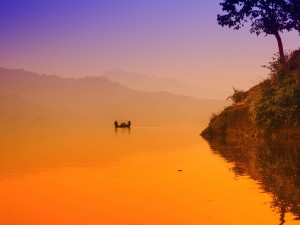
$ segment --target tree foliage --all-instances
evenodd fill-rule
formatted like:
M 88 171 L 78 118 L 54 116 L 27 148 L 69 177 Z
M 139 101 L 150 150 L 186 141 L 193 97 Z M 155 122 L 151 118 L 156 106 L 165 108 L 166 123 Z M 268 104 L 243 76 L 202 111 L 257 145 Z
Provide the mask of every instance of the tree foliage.
M 217 17 L 218 23 L 222 26 L 227 26 L 236 30 L 238 30 L 243 27 L 245 23 L 250 22 L 250 32 L 258 35 L 262 33 L 266 35 L 275 35 L 278 42 L 279 51 L 282 61 L 285 61 L 282 43 L 279 33 L 285 31 L 297 30 L 300 35 L 300 0 L 224 0 L 220 5 L 222 6 L 222 10 L 226 13 L 222 15 L 220 13 Z
M 290 5 L 291 15 L 290 15 L 292 23 L 293 23 L 293 27 L 295 27 L 295 28 L 299 33 L 300 35 L 300 0 L 290 0 Z
M 260 33 L 264 33 L 268 35 L 272 34 L 273 35 L 277 32 L 281 32 L 285 30 L 290 31 L 294 29 L 298 30 L 300 33 L 299 24 L 299 0 L 292 0 L 288 1 L 284 0 L 226 0 L 222 3 L 220 3 L 224 12 L 228 12 L 224 15 L 218 15 L 218 23 L 222 26 L 227 26 L 232 27 L 237 30 L 244 26 L 245 22 L 251 21 L 251 27 L 250 32 L 259 35 Z

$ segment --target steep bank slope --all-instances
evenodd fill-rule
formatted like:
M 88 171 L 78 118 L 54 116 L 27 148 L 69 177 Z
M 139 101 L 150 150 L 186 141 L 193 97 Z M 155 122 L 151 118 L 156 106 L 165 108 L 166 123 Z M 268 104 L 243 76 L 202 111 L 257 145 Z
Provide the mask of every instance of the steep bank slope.
M 270 78 L 255 86 L 245 92 L 235 89 L 234 93 L 231 97 L 234 103 L 218 114 L 212 114 L 208 127 L 200 134 L 204 136 L 239 136 L 259 138 L 261 137 L 284 138 L 300 138 L 300 49 L 287 56 L 287 64 L 283 66 L 276 60 L 270 63 Z

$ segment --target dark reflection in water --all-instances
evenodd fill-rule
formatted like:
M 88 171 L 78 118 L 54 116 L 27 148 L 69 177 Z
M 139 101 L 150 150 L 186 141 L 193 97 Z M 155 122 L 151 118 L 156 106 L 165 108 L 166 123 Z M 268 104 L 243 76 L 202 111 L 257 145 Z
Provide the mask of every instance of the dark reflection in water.
M 260 184 L 263 191 L 271 194 L 273 198 L 272 201 L 271 206 L 275 211 L 279 213 L 280 224 L 285 224 L 285 214 L 289 212 L 295 215 L 295 220 L 300 220 L 300 141 L 280 141 L 262 140 L 258 141 L 220 138 L 213 138 L 208 140 L 207 139 L 213 152 L 219 155 L 233 165 L 232 169 L 237 177 L 244 176 L 249 176 Z
M 118 133 L 125 134 L 129 134 L 130 136 L 131 128 L 115 128 L 115 132 L 116 136 Z

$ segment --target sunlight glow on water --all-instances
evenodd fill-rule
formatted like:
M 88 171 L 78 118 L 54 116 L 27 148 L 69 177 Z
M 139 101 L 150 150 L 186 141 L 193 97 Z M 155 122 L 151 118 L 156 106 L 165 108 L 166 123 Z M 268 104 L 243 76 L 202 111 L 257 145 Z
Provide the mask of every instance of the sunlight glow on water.
M 13 130 L 3 133 L 0 148 L 0 224 L 9 225 L 51 225 L 55 224 L 70 225 L 95 224 L 116 225 L 166 225 L 235 224 L 280 224 L 280 215 L 275 209 L 270 207 L 272 200 L 272 194 L 265 192 L 257 182 L 248 176 L 237 177 L 233 171 L 233 164 L 216 154 L 210 149 L 209 144 L 198 135 L 199 130 L 194 128 L 134 128 L 130 130 L 98 129 L 83 129 L 54 128 L 43 130 L 30 129 L 25 131 Z M 287 213 L 285 216 L 286 224 L 294 224 L 293 215 Z

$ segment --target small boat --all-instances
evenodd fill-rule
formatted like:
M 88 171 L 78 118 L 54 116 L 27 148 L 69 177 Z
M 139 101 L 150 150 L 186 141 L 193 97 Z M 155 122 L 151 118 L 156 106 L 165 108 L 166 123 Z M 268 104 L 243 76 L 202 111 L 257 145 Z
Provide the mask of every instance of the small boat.
M 131 123 L 129 120 L 127 124 L 125 123 L 118 124 L 118 122 L 116 121 L 114 122 L 115 128 L 130 128 L 131 127 Z

